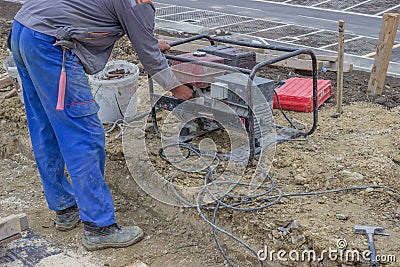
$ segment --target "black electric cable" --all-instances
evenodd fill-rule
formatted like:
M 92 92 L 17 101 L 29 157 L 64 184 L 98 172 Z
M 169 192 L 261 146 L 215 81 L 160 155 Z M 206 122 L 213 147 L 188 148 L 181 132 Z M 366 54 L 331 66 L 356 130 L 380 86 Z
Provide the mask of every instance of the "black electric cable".
M 278 107 L 280 111 L 286 120 L 288 121 L 292 128 L 297 129 L 298 131 L 298 129 L 293 123 L 291 120 L 284 111 L 281 105 L 280 101 L 279 96 L 276 90 L 274 88 L 274 93 L 276 97 Z

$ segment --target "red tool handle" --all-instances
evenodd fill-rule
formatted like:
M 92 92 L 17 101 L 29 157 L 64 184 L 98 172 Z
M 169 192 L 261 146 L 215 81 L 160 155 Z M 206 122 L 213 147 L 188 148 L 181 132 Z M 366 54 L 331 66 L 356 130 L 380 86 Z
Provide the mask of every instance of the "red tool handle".
M 64 110 L 64 104 L 66 85 L 66 72 L 64 71 L 63 70 L 60 74 L 59 86 L 58 93 L 58 99 L 56 109 L 57 110 L 61 111 Z

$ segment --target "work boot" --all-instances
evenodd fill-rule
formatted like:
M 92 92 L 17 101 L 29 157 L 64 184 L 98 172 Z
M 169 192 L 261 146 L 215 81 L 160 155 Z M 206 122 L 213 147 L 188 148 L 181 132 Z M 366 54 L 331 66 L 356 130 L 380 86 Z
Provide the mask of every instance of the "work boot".
M 79 212 L 77 205 L 68 208 L 60 211 L 56 211 L 55 228 L 61 231 L 65 231 L 70 230 L 74 228 L 78 225 L 80 221 Z
M 84 234 L 82 240 L 83 246 L 89 251 L 108 248 L 117 248 L 126 247 L 134 244 L 138 242 L 142 239 L 144 234 L 142 230 L 138 226 L 126 227 L 121 227 L 116 224 L 113 224 L 109 226 L 101 227 L 94 226 L 89 223 L 84 223 Z

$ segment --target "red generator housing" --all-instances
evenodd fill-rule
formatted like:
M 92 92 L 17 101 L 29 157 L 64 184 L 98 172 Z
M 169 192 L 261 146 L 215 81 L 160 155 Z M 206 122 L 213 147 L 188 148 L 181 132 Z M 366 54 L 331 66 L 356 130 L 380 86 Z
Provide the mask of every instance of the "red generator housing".
M 197 64 L 178 61 L 174 60 L 172 65 L 172 69 L 174 73 L 180 82 L 201 88 L 208 87 L 213 81 L 214 83 L 214 78 L 223 74 L 224 74 L 224 70 L 214 68 L 200 65 Z M 204 61 L 225 64 L 225 59 L 221 57 L 213 55 L 208 54 L 204 52 L 195 52 L 193 53 L 188 53 L 179 55 L 179 57 L 194 59 L 197 61 Z
M 313 80 L 308 78 L 300 78 L 296 77 L 294 78 L 287 79 L 284 85 L 275 89 L 279 98 L 280 103 L 283 110 L 295 111 L 304 112 L 313 112 Z M 332 95 L 331 80 L 318 80 L 318 108 Z M 277 103 L 276 94 L 274 97 L 274 107 L 275 109 L 279 108 Z

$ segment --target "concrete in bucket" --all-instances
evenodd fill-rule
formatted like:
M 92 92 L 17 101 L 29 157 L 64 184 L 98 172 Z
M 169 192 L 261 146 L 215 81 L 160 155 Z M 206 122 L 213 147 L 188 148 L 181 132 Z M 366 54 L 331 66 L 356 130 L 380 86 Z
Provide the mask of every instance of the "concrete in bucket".
M 119 119 L 124 119 L 124 117 L 133 117 L 137 111 L 137 93 L 139 70 L 138 66 L 123 60 L 118 60 L 114 61 L 109 61 L 103 70 L 95 75 L 89 76 L 89 79 L 92 85 L 95 100 L 99 104 L 100 108 L 98 115 L 102 123 L 112 123 Z

